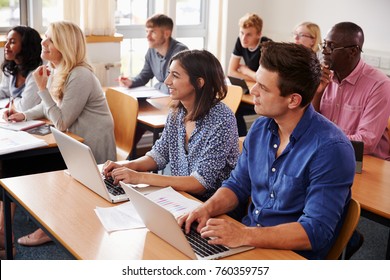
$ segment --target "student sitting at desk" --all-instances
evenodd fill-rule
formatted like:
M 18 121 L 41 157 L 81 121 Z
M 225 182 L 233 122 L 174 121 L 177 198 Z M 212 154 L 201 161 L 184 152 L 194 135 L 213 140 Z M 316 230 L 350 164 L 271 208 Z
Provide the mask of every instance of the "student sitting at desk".
M 333 26 L 327 34 L 322 46 L 322 52 L 324 60 L 323 71 L 323 80 L 313 100 L 313 104 L 317 111 L 341 128 L 350 140 L 364 142 L 364 153 L 390 161 L 390 141 L 387 129 L 387 125 L 390 114 L 390 80 L 385 74 L 364 62 L 361 56 L 364 40 L 364 34 L 361 27 L 351 22 L 340 22 Z M 357 231 L 355 231 L 347 247 L 346 254 L 348 260 L 362 245 L 364 240 L 363 235 Z
M 237 126 L 233 113 L 221 100 L 226 96 L 227 90 L 223 70 L 219 62 L 214 55 L 207 51 L 192 50 L 194 51 L 183 51 L 173 56 L 169 68 L 169 74 L 165 81 L 173 101 L 162 136 L 145 156 L 122 164 L 115 163 L 111 161 L 105 163 L 103 171 L 106 176 L 112 176 L 116 184 L 120 181 L 133 184 L 144 183 L 151 185 L 163 187 L 171 186 L 178 191 L 185 191 L 204 201 L 212 195 L 220 186 L 223 180 L 227 178 L 236 164 L 239 155 Z M 172 176 L 155 174 L 147 171 L 164 169 L 169 162 Z
M 228 75 L 244 79 L 250 81 L 255 81 L 255 75 L 258 68 L 261 55 L 261 44 L 272 39 L 262 36 L 263 21 L 258 15 L 254 14 L 248 13 L 239 20 L 240 31 L 233 51 L 229 62 L 228 71 Z M 238 128 L 239 136 L 245 136 L 247 132 L 246 124 L 244 119 L 244 115 L 254 115 L 255 113 L 253 105 L 243 104 L 241 103 L 236 113 L 237 124 Z M 242 59 L 244 63 L 240 63 Z
M 316 110 L 340 127 L 350 140 L 364 142 L 364 153 L 390 161 L 390 141 L 387 131 L 387 125 L 390 114 L 390 79 L 382 72 L 364 62 L 361 56 L 364 40 L 363 30 L 353 22 L 342 22 L 333 26 L 324 40 L 322 53 L 324 58 L 323 72 L 328 75 L 317 91 L 313 104 Z
M 34 119 L 46 118 L 52 122 L 56 128 L 62 131 L 69 131 L 84 138 L 84 143 L 90 147 L 98 163 L 103 163 L 107 160 L 114 160 L 116 156 L 116 147 L 114 135 L 114 123 L 101 86 L 86 59 L 86 44 L 84 34 L 78 26 L 70 22 L 61 21 L 50 24 L 42 42 L 42 58 L 50 63 L 51 72 L 47 66 L 40 66 L 33 74 L 39 89 L 38 93 L 43 100 L 40 104 L 29 110 L 22 112 L 12 110 L 11 115 L 4 113 L 4 118 L 13 121 L 20 121 Z M 39 245 L 51 240 L 42 230 L 38 229 L 37 231 L 18 240 L 21 245 L 32 246 Z
M 39 33 L 33 28 L 26 26 L 16 26 L 7 33 L 7 40 L 4 47 L 4 60 L 1 66 L 2 72 L 2 76 L 0 88 L 0 99 L 6 98 L 10 100 L 16 110 L 24 111 L 33 107 L 41 102 L 40 96 L 37 94 L 38 88 L 32 75 L 32 73 L 38 66 L 42 65 L 42 60 L 40 56 L 41 52 L 41 38 Z
M 130 79 L 126 77 L 119 77 L 119 85 L 129 88 L 133 88 L 146 85 L 151 79 L 155 78 L 158 82 L 153 86 L 157 89 L 167 94 L 170 92 L 164 82 L 164 81 L 168 75 L 168 65 L 172 56 L 181 51 L 189 49 L 184 44 L 171 37 L 174 24 L 171 18 L 163 14 L 157 14 L 147 19 L 145 26 L 146 26 L 146 38 L 149 44 L 149 48 L 145 56 L 145 61 L 142 71 L 135 77 Z M 138 143 L 145 131 L 143 128 L 137 127 L 134 141 L 135 145 Z
M 264 47 L 255 85 L 251 90 L 255 103 L 255 112 L 261 116 L 252 125 L 245 139 L 242 153 L 235 169 L 214 195 L 201 206 L 192 212 L 179 218 L 179 224 L 185 223 L 185 229 L 188 233 L 192 222 L 198 222 L 198 229 L 204 237 L 216 237 L 208 242 L 233 247 L 244 245 L 267 248 L 295 250 L 306 258 L 315 259 L 323 259 L 327 254 L 339 232 L 349 203 L 355 170 L 354 152 L 351 143 L 339 128 L 315 111 L 311 105 L 311 101 L 319 84 L 321 76 L 320 64 L 314 52 L 299 44 L 270 42 Z M 246 204 L 250 201 L 247 214 L 242 220 L 243 225 L 238 226 L 226 220 L 214 218 L 233 209 L 240 204 Z

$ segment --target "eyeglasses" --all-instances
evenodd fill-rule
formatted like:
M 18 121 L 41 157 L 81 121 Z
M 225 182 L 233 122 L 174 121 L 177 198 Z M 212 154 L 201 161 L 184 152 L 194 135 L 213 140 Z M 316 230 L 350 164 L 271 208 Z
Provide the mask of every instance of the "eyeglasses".
M 334 51 L 349 48 L 359 48 L 357 49 L 361 52 L 363 52 L 359 45 L 351 45 L 339 47 L 336 47 L 329 43 L 325 41 L 321 44 L 319 44 L 319 48 L 321 51 L 321 52 L 325 50 L 327 53 L 332 54 Z
M 310 35 L 306 34 L 293 32 L 292 35 L 295 39 L 297 36 L 299 40 L 301 38 L 304 37 L 314 39 L 314 37 Z

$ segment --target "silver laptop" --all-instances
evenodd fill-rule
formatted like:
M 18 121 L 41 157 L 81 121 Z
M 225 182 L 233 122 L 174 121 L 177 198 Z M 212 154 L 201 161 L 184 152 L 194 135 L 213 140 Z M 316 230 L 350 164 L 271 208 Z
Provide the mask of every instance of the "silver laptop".
M 100 172 L 95 159 L 90 148 L 86 145 L 80 142 L 60 131 L 52 127 L 51 126 L 51 131 L 53 134 L 65 163 L 71 176 L 94 192 L 112 203 L 116 203 L 129 200 L 128 197 L 120 185 L 114 186 L 109 178 L 105 178 Z
M 139 215 L 148 229 L 155 234 L 192 259 L 204 260 L 213 259 L 218 259 L 252 249 L 254 247 L 245 246 L 234 248 L 230 248 L 219 245 L 211 245 L 207 243 L 207 239 L 202 238 L 198 232 L 194 229 L 191 230 L 191 234 L 187 235 L 183 232 L 173 214 L 138 191 L 122 182 L 119 182 L 132 202 Z M 195 244 L 197 243 L 202 243 L 199 245 Z

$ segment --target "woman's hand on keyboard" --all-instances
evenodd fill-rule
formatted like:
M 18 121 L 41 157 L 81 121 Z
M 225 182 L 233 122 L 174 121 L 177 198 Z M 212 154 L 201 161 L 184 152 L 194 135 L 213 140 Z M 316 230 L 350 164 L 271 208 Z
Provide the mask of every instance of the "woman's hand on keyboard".
M 105 162 L 102 168 L 102 174 L 106 177 L 112 177 L 112 171 L 117 168 L 122 167 L 121 165 L 112 161 L 109 160 Z

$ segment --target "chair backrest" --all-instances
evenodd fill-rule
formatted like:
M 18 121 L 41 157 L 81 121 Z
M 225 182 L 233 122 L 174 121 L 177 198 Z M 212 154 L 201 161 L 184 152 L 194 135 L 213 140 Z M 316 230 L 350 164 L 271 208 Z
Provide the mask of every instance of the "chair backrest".
M 348 211 L 341 229 L 339 234 L 334 244 L 328 253 L 326 259 L 331 260 L 335 260 L 339 259 L 347 245 L 348 242 L 357 226 L 360 216 L 361 209 L 359 202 L 352 198 L 351 199 L 348 207 Z
M 236 113 L 237 110 L 241 101 L 243 93 L 243 91 L 241 87 L 233 85 L 228 85 L 227 95 L 226 96 L 222 101 L 224 103 L 234 112 L 232 113 Z
M 114 122 L 114 130 L 116 142 L 117 152 L 117 160 L 122 160 L 126 159 L 129 154 L 132 150 L 134 142 L 134 138 L 136 129 L 138 112 L 138 102 L 136 98 L 119 91 L 109 88 L 106 92 L 106 97 Z

